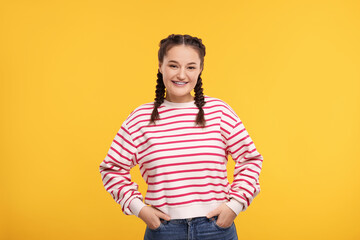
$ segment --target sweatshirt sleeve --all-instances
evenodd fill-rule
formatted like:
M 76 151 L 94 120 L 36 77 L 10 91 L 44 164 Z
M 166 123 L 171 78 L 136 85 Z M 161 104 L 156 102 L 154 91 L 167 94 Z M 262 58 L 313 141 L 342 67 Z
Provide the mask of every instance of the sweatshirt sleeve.
M 241 120 L 237 117 L 237 121 L 227 140 L 227 153 L 231 155 L 232 159 L 235 161 L 234 178 L 230 190 L 230 201 L 226 203 L 237 215 L 242 211 L 246 210 L 255 197 L 259 194 L 260 190 L 259 176 L 262 168 L 263 157 L 257 150 L 252 140 L 244 126 Z
M 130 169 L 136 165 L 136 156 L 137 148 L 133 141 L 125 121 L 124 122 L 114 138 L 106 157 L 101 163 L 99 168 L 104 187 L 111 195 L 116 202 L 121 205 L 123 213 L 127 215 L 136 215 L 137 217 L 142 207 L 146 206 L 143 201 L 143 196 L 138 190 L 138 184 L 131 182 Z

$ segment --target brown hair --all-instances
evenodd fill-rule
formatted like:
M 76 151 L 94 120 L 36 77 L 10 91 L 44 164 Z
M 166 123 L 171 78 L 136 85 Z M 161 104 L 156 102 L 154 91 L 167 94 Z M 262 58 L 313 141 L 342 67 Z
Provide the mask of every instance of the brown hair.
M 160 48 L 158 52 L 158 57 L 159 63 L 162 63 L 164 57 L 169 49 L 176 45 L 184 45 L 193 47 L 198 53 L 200 58 L 200 66 L 203 71 L 205 51 L 205 47 L 202 42 L 200 38 L 190 36 L 190 35 L 171 34 L 166 38 L 161 40 L 159 44 Z M 151 115 L 150 124 L 153 123 L 155 124 L 155 121 L 159 119 L 158 107 L 164 102 L 165 86 L 163 82 L 163 78 L 162 73 L 158 70 L 157 76 L 156 95 L 154 103 L 154 107 Z M 201 71 L 198 77 L 197 83 L 194 88 L 195 95 L 194 99 L 195 103 L 199 110 L 196 119 L 196 124 L 205 127 L 205 123 L 204 112 L 202 108 L 205 104 L 203 92 L 201 75 Z

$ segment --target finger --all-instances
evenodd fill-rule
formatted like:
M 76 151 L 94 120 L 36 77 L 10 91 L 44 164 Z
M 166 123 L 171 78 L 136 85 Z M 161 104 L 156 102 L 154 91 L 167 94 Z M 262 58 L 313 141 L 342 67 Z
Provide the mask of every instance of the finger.
M 211 217 L 219 215 L 220 211 L 220 210 L 221 209 L 217 208 L 215 209 L 206 215 L 207 218 L 211 218 Z
M 161 222 L 160 222 L 159 218 L 155 218 L 155 219 L 148 224 L 148 225 L 151 229 L 155 229 L 160 226 Z
M 164 219 L 168 221 L 171 219 L 170 216 L 169 216 L 166 214 L 158 210 L 156 211 L 156 215 L 160 218 Z

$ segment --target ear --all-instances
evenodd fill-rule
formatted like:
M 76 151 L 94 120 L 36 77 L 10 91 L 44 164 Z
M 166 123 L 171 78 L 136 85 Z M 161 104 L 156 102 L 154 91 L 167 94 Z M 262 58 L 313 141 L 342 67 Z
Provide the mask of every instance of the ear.
M 162 74 L 161 68 L 162 64 L 160 62 L 159 64 L 159 70 Z

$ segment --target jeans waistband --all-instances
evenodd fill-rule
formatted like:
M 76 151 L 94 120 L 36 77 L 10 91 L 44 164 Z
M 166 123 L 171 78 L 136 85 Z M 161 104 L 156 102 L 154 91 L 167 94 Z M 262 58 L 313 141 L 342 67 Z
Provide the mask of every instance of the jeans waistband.
M 195 223 L 203 221 L 208 221 L 213 220 L 218 218 L 218 216 L 215 216 L 211 218 L 207 218 L 206 216 L 202 217 L 198 217 L 182 219 L 175 219 L 167 220 L 160 218 L 160 221 L 164 224 L 166 224 L 170 222 L 176 224 L 189 224 L 187 223 L 191 222 Z

